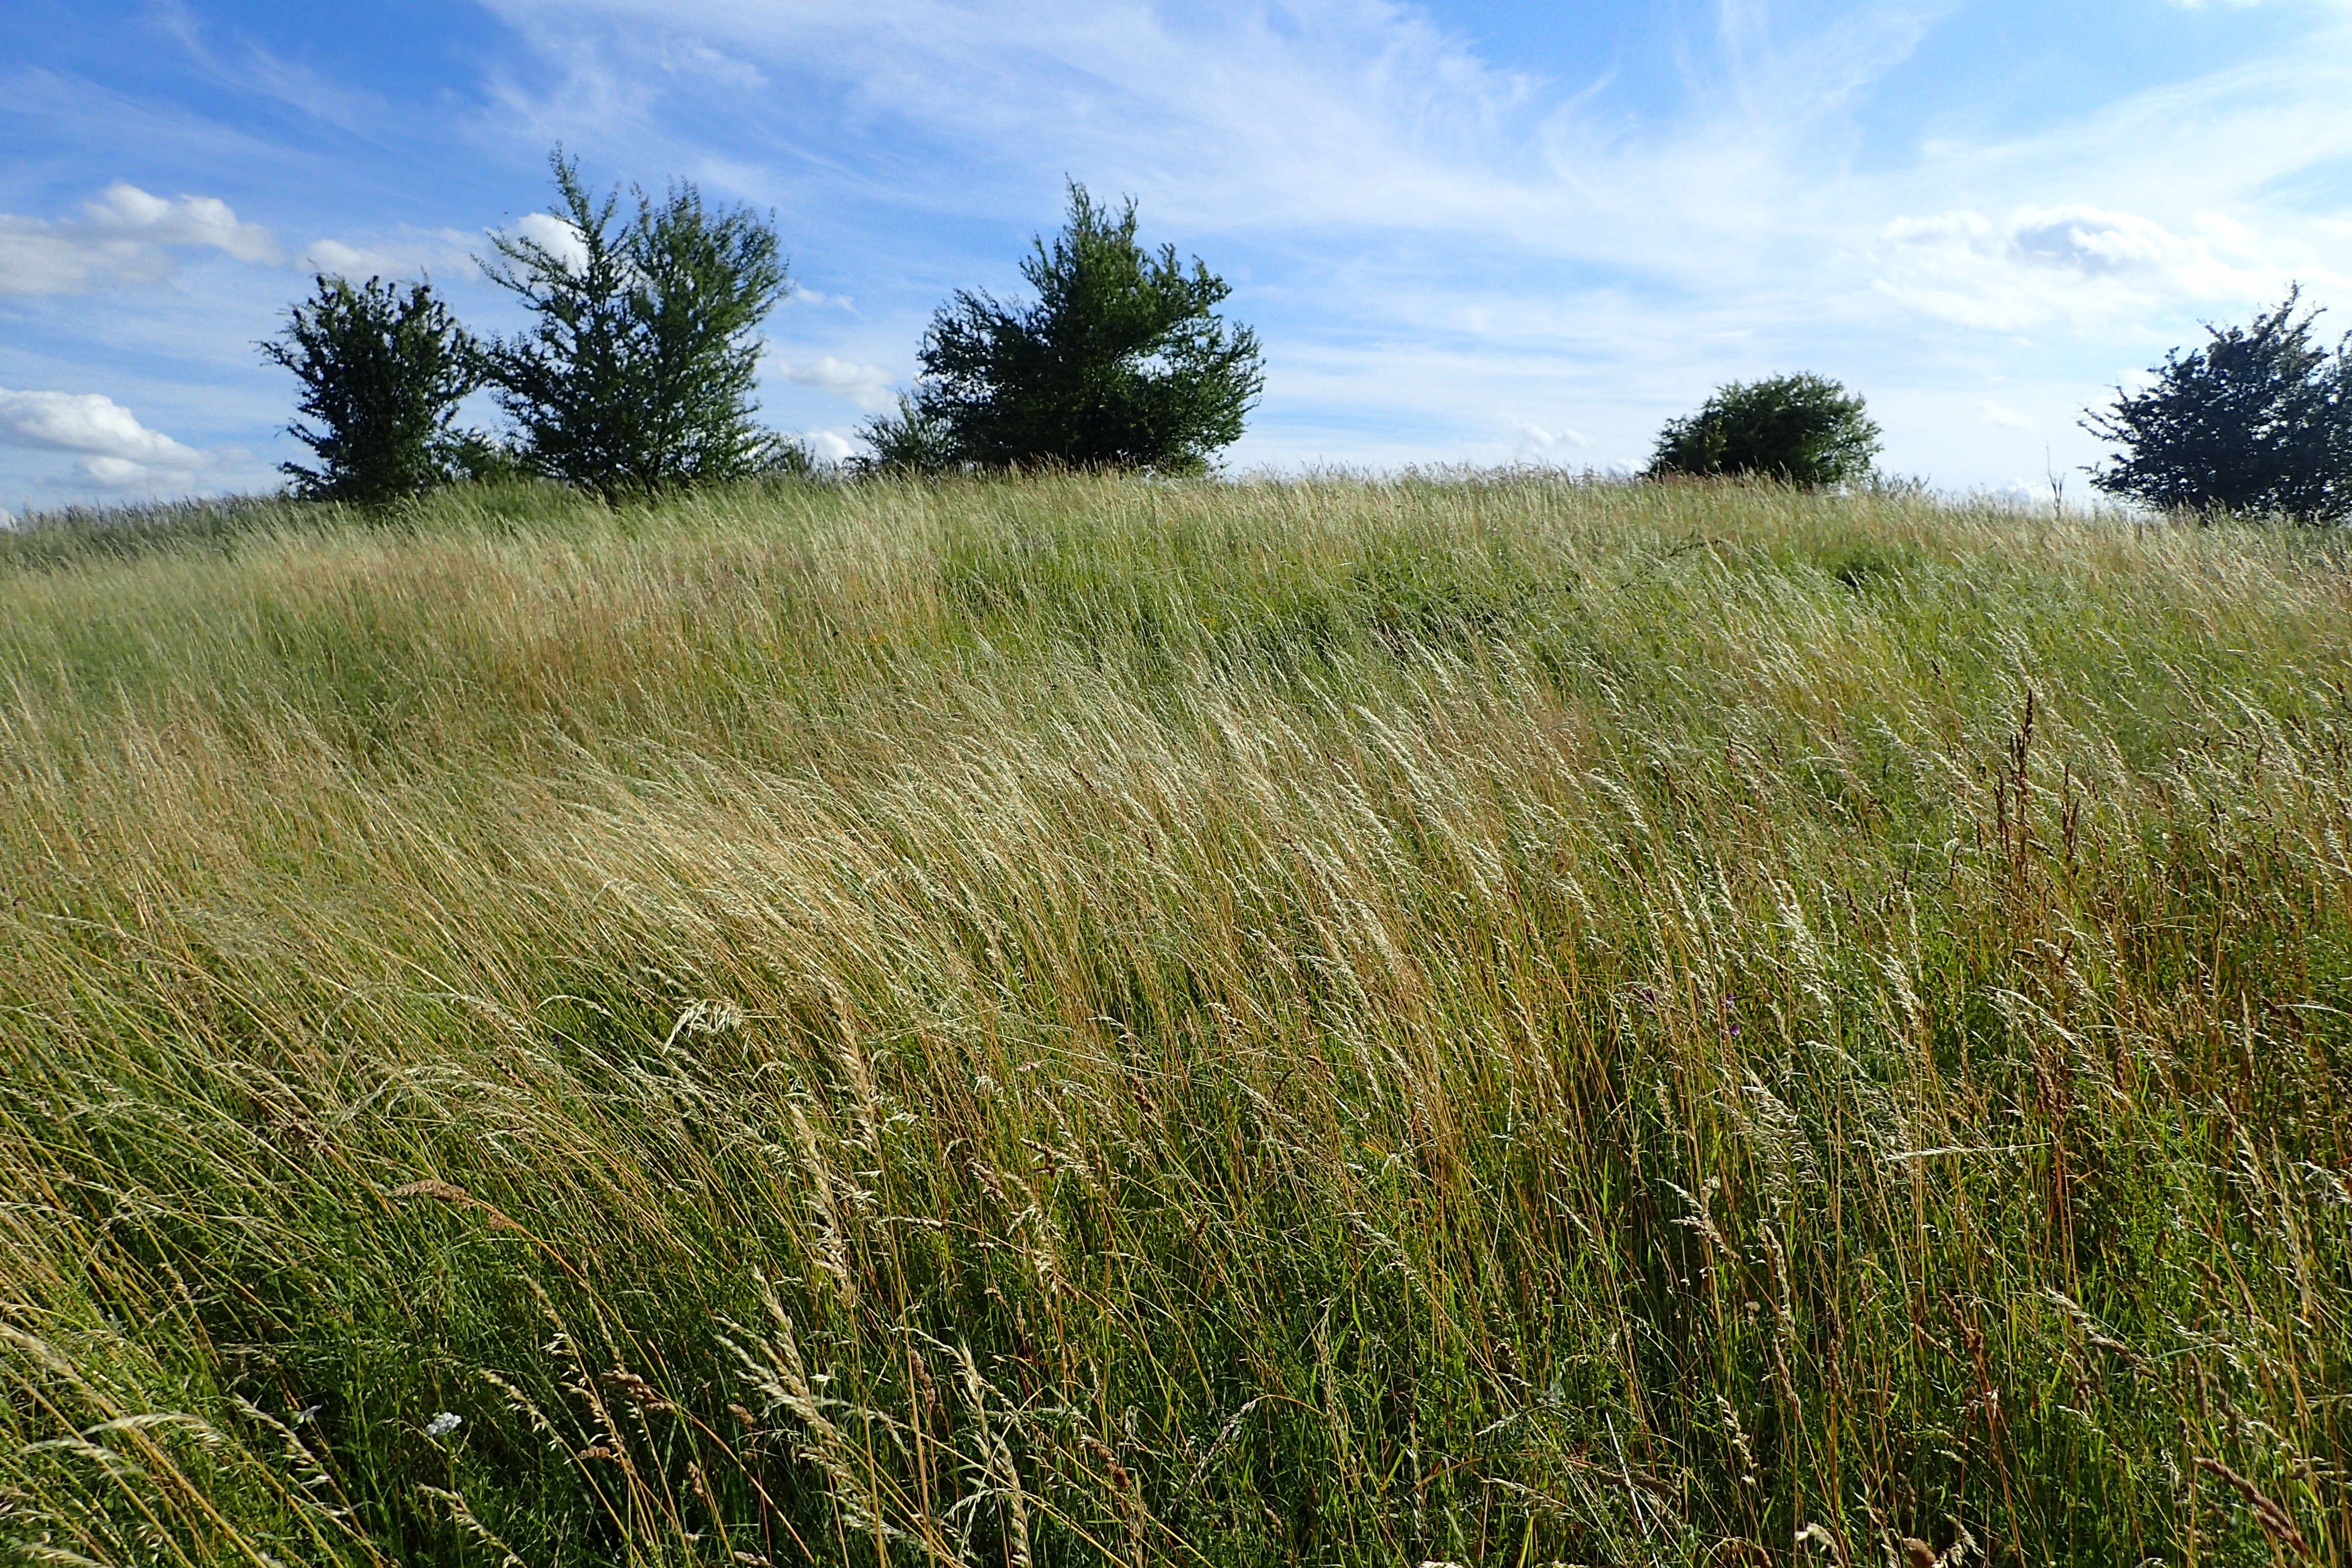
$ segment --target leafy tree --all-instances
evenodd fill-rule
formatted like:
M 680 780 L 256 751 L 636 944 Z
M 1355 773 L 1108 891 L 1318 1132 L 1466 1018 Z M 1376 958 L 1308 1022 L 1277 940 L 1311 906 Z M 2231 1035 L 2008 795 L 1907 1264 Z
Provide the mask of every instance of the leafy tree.
M 868 473 L 937 474 L 953 470 L 963 463 L 954 433 L 944 418 L 929 412 L 913 397 L 901 393 L 895 412 L 869 418 L 860 431 L 872 451 L 871 456 L 854 460 L 856 470 Z
M 1004 303 L 983 292 L 959 291 L 935 316 L 919 355 L 923 377 L 910 403 L 866 427 L 884 461 L 920 467 L 966 463 L 990 467 L 1052 463 L 1196 472 L 1205 468 L 1212 454 L 1236 440 L 1264 384 L 1258 342 L 1251 328 L 1229 326 L 1213 311 L 1231 289 L 1195 257 L 1188 271 L 1170 244 L 1154 256 L 1139 246 L 1134 202 L 1114 216 L 1071 182 L 1067 226 L 1049 246 L 1039 237 L 1021 270 L 1038 298 L 1025 307 Z
M 2352 336 L 2331 352 L 2311 338 L 2315 310 L 2296 318 L 2300 289 L 2247 327 L 2207 328 L 2210 342 L 2186 354 L 2171 350 L 2146 391 L 2118 395 L 2109 410 L 2086 412 L 2084 427 L 2123 447 L 2111 463 L 2091 470 L 2094 486 L 2157 508 L 2284 515 L 2313 522 L 2337 521 L 2352 513 Z
M 1864 480 L 1879 447 L 1879 427 L 1866 416 L 1864 400 L 1832 381 L 1808 373 L 1722 386 L 1694 416 L 1669 421 L 1661 433 L 1649 471 L 1652 476 L 1765 476 L 1797 487 L 1816 489 Z
M 483 264 L 493 280 L 515 293 L 537 320 L 527 331 L 491 345 L 488 363 L 501 404 L 518 426 L 523 460 L 539 471 L 593 489 L 609 500 L 752 475 L 773 464 L 775 437 L 754 424 L 751 400 L 761 347 L 756 329 L 790 286 L 773 225 L 744 209 L 712 211 L 691 183 L 672 186 L 659 204 L 635 189 L 635 213 L 623 218 L 618 193 L 593 199 L 560 150 L 550 160 L 571 245 L 516 234 L 494 237 L 495 257 Z
M 280 465 L 299 495 L 376 506 L 449 481 L 468 437 L 452 427 L 457 405 L 481 384 L 478 347 L 424 280 L 403 289 L 376 277 L 356 288 L 342 277 L 320 274 L 312 296 L 290 307 L 281 332 L 257 345 L 265 358 L 293 373 L 302 386 L 299 412 L 317 424 L 288 426 L 289 433 L 312 450 L 319 466 Z
M 814 480 L 824 476 L 829 465 L 819 458 L 805 439 L 779 434 L 771 437 L 753 472 L 755 477 L 774 479 Z

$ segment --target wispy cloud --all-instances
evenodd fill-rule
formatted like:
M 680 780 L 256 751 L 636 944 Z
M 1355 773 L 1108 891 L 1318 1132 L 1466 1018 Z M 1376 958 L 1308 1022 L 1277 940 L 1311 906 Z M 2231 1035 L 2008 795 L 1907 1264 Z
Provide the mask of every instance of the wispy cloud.
M 428 232 L 401 232 L 356 243 L 332 237 L 321 237 L 306 246 L 296 260 L 299 270 L 360 279 L 370 277 L 471 276 L 478 270 L 474 253 L 484 248 L 480 241 L 455 229 Z M 576 247 L 577 237 L 567 237 Z
M 659 63 L 690 39 L 797 86 L 807 116 L 779 121 L 775 94 L 746 109 L 778 155 L 762 167 L 729 152 L 743 189 L 945 213 L 1036 210 L 1064 171 L 1143 197 L 1148 227 L 1236 265 L 1236 312 L 1255 312 L 1277 365 L 1349 362 L 1346 375 L 1277 374 L 1251 449 L 1345 453 L 1453 439 L 1502 453 L 1533 449 L 1521 426 L 1575 428 L 1609 454 L 1643 451 L 1662 407 L 1694 402 L 1719 379 L 1810 365 L 1874 384 L 2003 361 L 2019 331 L 2062 322 L 2105 378 L 2152 326 L 2275 294 L 2289 276 L 2329 277 L 2308 216 L 2281 208 L 2267 185 L 2352 146 L 2352 76 L 2325 49 L 2222 69 L 2100 101 L 2002 140 L 1956 138 L 1929 124 L 1864 158 L 1856 114 L 1956 16 L 1952 0 L 1852 5 L 1809 23 L 1758 0 L 1728 0 L 1686 41 L 1679 98 L 1641 101 L 1498 66 L 1421 9 L 1374 0 L 1296 0 L 1296 4 L 936 0 L 491 0 L 554 72 L 538 92 L 511 91 L 504 110 L 520 123 L 660 148 L 688 168 L 714 143 Z M 826 133 L 866 153 L 796 165 L 782 151 Z M 1908 460 L 1938 466 L 1954 448 L 1940 434 Z M 1411 367 L 1435 357 L 1462 369 L 1433 382 Z M 2092 378 L 2042 351 L 2042 374 Z M 1510 405 L 1540 385 L 1540 416 Z
M 1270 381 L 1236 465 L 1480 460 L 1638 465 L 1660 426 L 1724 381 L 1811 368 L 1864 390 L 1888 434 L 1890 466 L 1967 486 L 2088 459 L 2074 413 L 2209 319 L 2239 314 L 2301 279 L 2319 303 L 2350 307 L 2352 7 L 2333 0 L 2189 12 L 2168 0 L 2125 8 L 2144 46 L 2100 72 L 2069 71 L 2097 29 L 2041 16 L 2022 0 L 1616 0 L 1513 31 L 1450 0 L 482 0 L 498 23 L 430 83 L 351 76 L 333 49 L 182 28 L 205 85 L 184 96 L 68 91 L 64 76 L 18 71 L 0 116 L 38 113 L 62 143 L 193 148 L 250 183 L 211 184 L 201 162 L 168 177 L 311 235 L 305 265 L 401 275 L 430 266 L 484 327 L 513 326 L 512 305 L 441 257 L 494 221 L 562 248 L 570 238 L 544 211 L 543 152 L 560 140 L 599 182 L 692 177 L 712 196 L 776 210 L 805 293 L 775 318 L 762 396 L 779 426 L 834 428 L 848 411 L 883 408 L 932 308 L 957 286 L 1013 290 L 1024 237 L 1059 221 L 1062 177 L 1140 200 L 1146 239 L 1201 254 L 1235 285 L 1229 311 L 1260 329 Z M 225 249 L 144 231 L 121 261 L 103 260 L 92 216 L 0 221 L 0 289 L 87 290 Z M 189 365 L 199 331 L 121 292 L 48 310 L 110 343 L 165 332 Z M 205 283 L 257 301 L 211 328 L 222 363 L 243 362 L 282 303 L 286 279 L 209 267 Z M 37 364 L 0 342 L 0 375 L 56 385 L 87 365 L 60 341 Z M 244 438 L 194 394 L 154 403 L 219 445 Z M 2009 98 L 2016 50 L 2038 50 L 2051 93 Z M 329 148 L 366 174 L 342 205 L 320 196 Z M 85 176 L 163 181 L 127 153 Z M 224 92 L 258 106 L 247 120 L 197 122 Z M 1549 55 L 1502 41 L 1549 28 L 1579 39 Z M 297 114 L 318 143 L 264 128 Z

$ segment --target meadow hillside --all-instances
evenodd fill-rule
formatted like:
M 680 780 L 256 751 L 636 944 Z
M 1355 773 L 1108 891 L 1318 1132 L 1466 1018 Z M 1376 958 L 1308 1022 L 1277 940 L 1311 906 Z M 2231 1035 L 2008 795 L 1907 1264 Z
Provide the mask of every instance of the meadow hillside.
M 457 490 L 387 520 L 265 505 L 172 529 L 53 528 L 0 547 L 0 1552 L 37 1564 L 1501 1564 L 2352 1563 L 2352 579 L 2338 535 L 2068 519 L 1899 499 L 1505 478 L 1228 484 L 1079 479 L 758 488 L 618 512 L 551 490 Z

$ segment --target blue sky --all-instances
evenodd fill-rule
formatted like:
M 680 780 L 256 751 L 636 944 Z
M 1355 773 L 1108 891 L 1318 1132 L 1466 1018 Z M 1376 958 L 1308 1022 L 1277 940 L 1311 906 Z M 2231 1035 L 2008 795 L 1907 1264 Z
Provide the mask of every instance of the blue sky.
M 1812 369 L 1863 392 L 1885 431 L 1885 466 L 1954 490 L 2032 489 L 2098 455 L 2075 416 L 2211 320 L 2243 319 L 2299 279 L 2336 331 L 2352 327 L 2352 2 L 2337 0 L 1869 3 L 1658 0 L 1564 5 L 1225 0 L 403 0 L 373 5 L 7 0 L 0 24 L 0 508 L 272 487 L 293 387 L 253 352 L 316 268 L 429 276 L 479 328 L 515 324 L 471 265 L 488 228 L 526 223 L 547 203 L 546 154 L 560 141 L 597 184 L 695 179 L 708 195 L 773 210 L 801 291 L 772 318 L 762 394 L 767 418 L 835 452 L 908 376 L 929 313 L 955 287 L 1016 290 L 1023 246 L 1060 221 L 1065 175 L 1139 203 L 1145 238 L 1202 256 L 1235 286 L 1227 310 L 1263 337 L 1268 384 L 1235 468 L 1541 461 L 1576 468 L 1639 465 L 1661 424 L 1728 380 Z

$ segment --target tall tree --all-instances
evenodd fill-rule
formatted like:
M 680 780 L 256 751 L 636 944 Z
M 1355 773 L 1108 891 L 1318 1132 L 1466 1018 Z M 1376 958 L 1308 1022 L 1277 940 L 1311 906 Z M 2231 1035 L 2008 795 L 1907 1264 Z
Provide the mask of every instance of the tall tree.
M 935 316 L 918 357 L 923 374 L 909 406 L 875 426 L 877 451 L 907 450 L 928 458 L 991 467 L 1055 463 L 1196 472 L 1237 438 L 1264 384 L 1257 338 L 1248 326 L 1231 327 L 1213 312 L 1231 288 L 1196 258 L 1185 268 L 1171 244 L 1151 254 L 1138 244 L 1136 205 L 1130 199 L 1115 216 L 1071 181 L 1067 225 L 1050 245 L 1040 237 L 1021 268 L 1037 299 L 1028 305 L 1007 304 L 984 292 L 960 291 Z M 911 437 L 943 431 L 945 442 Z
M 523 459 L 532 468 L 613 499 L 749 476 L 773 465 L 776 437 L 757 426 L 751 403 L 761 344 L 756 329 L 790 287 L 773 224 L 744 209 L 713 211 L 690 182 L 671 186 L 660 203 L 633 188 L 634 212 L 624 217 L 618 192 L 593 198 L 560 149 L 551 158 L 563 231 L 546 237 L 499 235 L 484 270 L 520 300 L 535 319 L 527 331 L 493 343 L 487 358 L 500 403 L 518 426 Z
M 318 466 L 280 465 L 298 494 L 376 506 L 448 481 L 468 442 L 453 426 L 457 405 L 481 384 L 478 348 L 425 280 L 403 289 L 376 277 L 357 287 L 340 276 L 320 274 L 312 296 L 290 307 L 281 332 L 257 345 L 265 358 L 293 373 L 303 388 L 299 412 L 316 423 L 289 425 L 288 431 L 313 452 Z
M 2103 490 L 2162 509 L 2284 515 L 2312 522 L 2334 522 L 2352 514 L 2352 337 L 2331 352 L 2311 335 L 2316 310 L 2296 317 L 2300 289 L 2247 327 L 2207 328 L 2209 342 L 2185 354 L 2175 349 L 2151 372 L 2156 381 L 2138 394 L 2121 391 L 2109 409 L 2086 413 L 2084 427 L 2122 447 L 2110 462 L 2092 470 L 2092 482 Z

